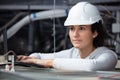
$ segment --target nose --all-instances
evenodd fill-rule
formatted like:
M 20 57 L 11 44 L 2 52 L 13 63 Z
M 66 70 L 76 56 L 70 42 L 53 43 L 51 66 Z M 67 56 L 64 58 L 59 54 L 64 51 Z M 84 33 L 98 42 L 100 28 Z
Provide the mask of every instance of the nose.
M 73 33 L 73 36 L 76 37 L 79 35 L 79 31 L 77 30 L 76 29 Z

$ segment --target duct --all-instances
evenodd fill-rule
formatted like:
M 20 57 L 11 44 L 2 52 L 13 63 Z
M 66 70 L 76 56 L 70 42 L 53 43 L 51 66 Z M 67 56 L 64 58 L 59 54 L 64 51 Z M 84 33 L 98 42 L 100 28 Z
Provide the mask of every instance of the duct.
M 28 15 L 14 25 L 9 29 L 7 31 L 7 39 L 9 39 L 11 37 L 17 32 L 25 25 L 29 23 L 30 23 L 30 19 L 32 21 L 40 20 L 49 19 L 50 17 L 50 19 L 54 18 L 63 17 L 67 16 L 66 10 L 59 9 L 57 10 L 51 10 L 39 12 L 30 14 L 31 15 Z M 1 35 L 0 38 L 0 42 L 3 42 L 3 35 Z

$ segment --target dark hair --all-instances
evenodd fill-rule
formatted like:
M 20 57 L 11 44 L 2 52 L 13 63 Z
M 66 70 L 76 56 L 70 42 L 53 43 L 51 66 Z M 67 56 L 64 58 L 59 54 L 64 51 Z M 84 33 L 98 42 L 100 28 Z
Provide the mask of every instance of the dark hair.
M 97 47 L 103 46 L 105 41 L 104 41 L 107 36 L 107 33 L 102 23 L 102 21 L 98 21 L 100 22 L 97 22 L 91 25 L 91 29 L 93 33 L 94 32 L 96 31 L 98 33 L 97 37 L 93 40 L 93 44 L 96 48 Z

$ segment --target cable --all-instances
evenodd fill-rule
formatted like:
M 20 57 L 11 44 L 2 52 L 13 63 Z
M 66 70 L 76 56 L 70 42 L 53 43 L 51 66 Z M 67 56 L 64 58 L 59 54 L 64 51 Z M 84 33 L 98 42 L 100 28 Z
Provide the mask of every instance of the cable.
M 25 14 L 24 12 L 20 12 L 22 13 L 18 13 L 14 18 L 13 16 L 13 19 L 8 22 L 8 23 L 3 26 L 2 27 L 1 29 L 0 27 L 0 32 L 5 29 L 3 28 L 7 28 L 6 29 L 14 22 L 21 16 Z
M 112 14 L 106 7 L 102 6 L 99 7 L 103 7 L 101 8 L 105 9 L 105 11 L 110 15 L 106 15 L 106 14 L 104 15 L 112 18 L 112 19 L 116 20 L 116 22 L 120 23 L 120 20 L 116 19 L 116 17 L 112 16 Z M 113 35 L 108 32 L 107 31 L 108 36 L 112 39 L 114 40 L 120 44 L 120 41 L 114 38 L 114 35 Z
M 102 7 L 104 10 L 105 8 L 105 11 L 110 15 L 106 15 L 105 13 L 105 15 L 110 17 L 114 19 L 115 20 L 120 23 L 120 20 L 117 20 L 113 15 L 112 17 L 112 13 L 105 7 L 103 6 L 99 6 Z

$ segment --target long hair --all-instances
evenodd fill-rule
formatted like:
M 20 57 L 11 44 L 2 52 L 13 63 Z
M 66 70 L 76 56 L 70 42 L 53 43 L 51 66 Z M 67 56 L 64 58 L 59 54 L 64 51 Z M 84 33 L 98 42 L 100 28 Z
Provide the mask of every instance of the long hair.
M 96 31 L 98 34 L 96 38 L 94 38 L 93 43 L 94 46 L 97 47 L 103 46 L 106 38 L 107 37 L 107 33 L 102 23 L 102 21 L 98 21 L 100 22 L 97 22 L 91 25 L 91 29 L 93 33 L 94 32 Z

